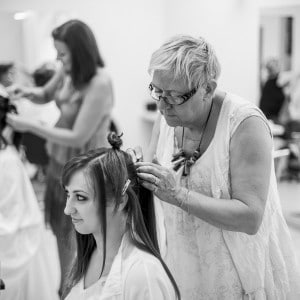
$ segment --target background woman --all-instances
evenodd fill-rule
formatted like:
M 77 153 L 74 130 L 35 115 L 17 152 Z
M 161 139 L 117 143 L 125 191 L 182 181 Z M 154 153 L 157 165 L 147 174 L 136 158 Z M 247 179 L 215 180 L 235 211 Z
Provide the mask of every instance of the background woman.
M 108 138 L 113 148 L 101 148 L 71 159 L 64 167 L 62 177 L 62 182 L 67 195 L 65 213 L 70 216 L 76 231 L 77 253 L 66 292 L 70 291 L 67 297 L 68 300 L 94 299 L 155 300 L 172 300 L 180 297 L 175 281 L 160 256 L 156 235 L 154 208 L 152 193 L 148 191 L 139 185 L 135 168 L 131 156 L 120 149 L 122 141 L 116 134 L 112 133 Z
M 57 238 L 61 265 L 62 281 L 65 276 L 72 257 L 68 237 L 71 227 L 71 221 L 63 215 L 64 201 L 64 193 L 60 185 L 60 178 L 62 167 L 71 157 L 97 147 L 106 145 L 106 137 L 110 121 L 110 115 L 113 104 L 113 95 L 111 79 L 104 67 L 104 63 L 99 53 L 95 38 L 90 28 L 84 23 L 78 20 L 71 20 L 54 29 L 52 34 L 57 52 L 57 58 L 63 65 L 49 82 L 44 87 L 32 88 L 15 88 L 15 94 L 27 97 L 38 103 L 44 103 L 54 99 L 61 112 L 61 116 L 54 128 L 25 118 L 21 116 L 9 115 L 6 121 L 17 131 L 28 131 L 46 139 L 48 143 L 48 151 L 50 158 L 46 181 L 45 208 L 46 220 L 51 226 Z
M 149 159 L 156 155 L 153 163 L 141 162 L 137 164 L 139 175 L 145 187 L 153 191 L 160 200 L 164 210 L 167 239 L 167 263 L 172 271 L 181 291 L 183 299 L 286 299 L 290 292 L 299 292 L 300 277 L 290 235 L 283 216 L 278 195 L 272 157 L 272 136 L 267 120 L 261 111 L 254 105 L 233 94 L 217 89 L 217 80 L 220 74 L 220 65 L 213 49 L 203 38 L 195 38 L 188 36 L 177 36 L 164 43 L 152 56 L 149 69 L 152 76 L 152 81 L 149 88 L 152 96 L 157 101 L 161 115 L 156 122 L 150 147 Z

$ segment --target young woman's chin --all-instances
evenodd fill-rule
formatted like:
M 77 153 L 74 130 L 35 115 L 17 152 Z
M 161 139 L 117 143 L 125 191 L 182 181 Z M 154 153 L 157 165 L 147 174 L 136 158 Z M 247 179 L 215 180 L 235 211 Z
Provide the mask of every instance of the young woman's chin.
M 79 221 L 78 223 L 73 223 L 73 225 L 75 229 L 78 233 L 83 234 L 81 235 L 91 234 L 91 230 L 87 228 L 86 227 L 81 225 Z

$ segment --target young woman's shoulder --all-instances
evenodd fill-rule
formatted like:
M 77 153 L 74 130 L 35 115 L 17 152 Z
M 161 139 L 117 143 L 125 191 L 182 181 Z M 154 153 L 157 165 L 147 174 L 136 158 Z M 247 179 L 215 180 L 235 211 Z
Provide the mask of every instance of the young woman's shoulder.
M 162 265 L 158 259 L 152 255 L 140 250 L 138 250 L 135 255 L 129 268 L 126 275 L 124 286 L 125 299 L 143 299 L 147 300 L 164 299 L 176 299 L 174 289 L 170 280 Z

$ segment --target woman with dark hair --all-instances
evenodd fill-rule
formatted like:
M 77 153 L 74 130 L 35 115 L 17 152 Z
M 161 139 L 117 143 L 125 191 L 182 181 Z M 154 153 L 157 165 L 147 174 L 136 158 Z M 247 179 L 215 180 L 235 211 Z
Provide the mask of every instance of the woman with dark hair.
M 57 291 L 59 283 L 57 279 L 58 275 L 55 271 L 58 267 L 58 257 L 52 252 L 49 256 L 49 247 L 55 247 L 55 241 L 54 237 L 50 240 L 45 228 L 43 220 L 33 188 L 20 157 L 19 146 L 20 146 L 21 134 L 13 131 L 6 123 L 6 116 L 8 112 L 16 113 L 16 107 L 10 103 L 6 95 L 0 94 L 0 253 L 1 277 L 5 284 L 5 288 L 0 297 L 7 300 L 58 300 L 58 296 Z M 44 245 L 43 240 L 46 235 L 47 239 L 47 249 Z
M 61 112 L 61 116 L 54 127 L 47 126 L 36 121 L 21 116 L 9 115 L 6 120 L 15 130 L 30 132 L 48 141 L 47 149 L 50 158 L 48 166 L 46 182 L 45 207 L 46 222 L 50 224 L 57 238 L 61 264 L 62 279 L 63 281 L 72 257 L 70 241 L 68 235 L 71 229 L 71 221 L 63 215 L 64 201 L 64 192 L 60 185 L 60 178 L 63 165 L 72 157 L 98 147 L 107 145 L 106 137 L 110 123 L 113 100 L 113 94 L 112 83 L 109 75 L 104 67 L 104 63 L 99 53 L 95 38 L 90 28 L 84 23 L 78 20 L 71 20 L 53 30 L 54 45 L 57 51 L 57 58 L 63 65 L 44 87 L 26 88 L 15 87 L 14 91 L 15 95 L 26 97 L 37 103 L 45 103 L 54 99 Z
M 71 159 L 64 167 L 62 175 L 62 184 L 66 192 L 67 198 L 65 213 L 70 216 L 76 231 L 77 253 L 65 292 L 68 300 L 107 299 L 144 300 L 151 299 L 156 300 L 181 299 L 176 283 L 160 255 L 156 234 L 153 194 L 138 184 L 136 169 L 132 159 L 129 153 L 120 150 L 122 140 L 115 133 L 111 133 L 108 138 L 112 148 L 101 148 Z

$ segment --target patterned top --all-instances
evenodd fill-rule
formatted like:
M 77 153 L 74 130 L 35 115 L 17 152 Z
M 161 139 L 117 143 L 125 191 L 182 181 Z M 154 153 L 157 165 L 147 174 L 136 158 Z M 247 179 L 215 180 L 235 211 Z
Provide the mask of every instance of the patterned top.
M 289 290 L 294 291 L 300 280 L 290 234 L 282 214 L 277 189 L 274 167 L 272 166 L 269 193 L 262 224 L 256 235 L 248 235 L 244 233 L 223 230 L 187 213 L 183 210 L 164 202 L 160 202 L 163 208 L 165 225 L 165 230 L 167 234 L 166 245 L 162 244 L 162 248 L 167 247 L 166 260 L 179 285 L 183 300 L 216 299 L 286 299 L 286 295 Z M 231 94 L 227 94 L 222 105 L 214 137 L 205 153 L 200 157 L 192 167 L 189 176 L 181 178 L 182 168 L 176 173 L 182 186 L 210 197 L 231 200 L 229 161 L 229 152 L 230 140 L 239 124 L 248 117 L 255 116 L 263 119 L 269 129 L 267 121 L 259 109 L 251 103 Z M 174 142 L 174 128 L 169 127 L 162 117 L 160 127 L 160 134 L 157 147 L 156 154 L 160 163 L 171 168 L 172 154 L 178 150 Z M 158 223 L 162 223 L 162 215 L 158 215 Z M 163 230 L 159 236 L 163 237 Z

